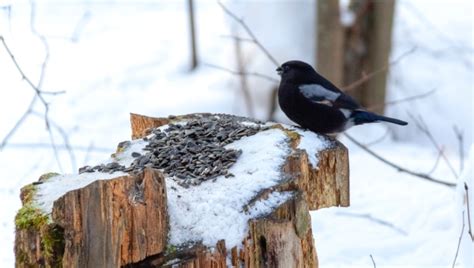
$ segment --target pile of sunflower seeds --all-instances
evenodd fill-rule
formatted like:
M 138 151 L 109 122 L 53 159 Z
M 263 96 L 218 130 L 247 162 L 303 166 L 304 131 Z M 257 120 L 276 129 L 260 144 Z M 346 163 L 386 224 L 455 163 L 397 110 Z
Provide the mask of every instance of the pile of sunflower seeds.
M 214 179 L 222 174 L 226 177 L 234 176 L 228 170 L 235 163 L 241 154 L 241 150 L 226 149 L 224 146 L 246 136 L 251 136 L 263 129 L 259 124 L 245 125 L 240 122 L 240 118 L 231 116 L 219 116 L 210 116 L 188 120 L 182 124 L 171 124 L 163 131 L 157 128 L 152 131 L 152 135 L 144 138 L 148 143 L 144 148 L 145 154 L 135 152 L 131 155 L 135 158 L 129 168 L 114 162 L 93 167 L 85 166 L 80 169 L 78 173 L 99 171 L 104 172 L 112 172 L 116 171 L 131 172 L 140 171 L 147 167 L 151 167 L 163 170 L 166 175 L 172 178 L 182 186 L 198 185 L 203 181 Z M 119 144 L 119 148 L 125 148 L 130 145 L 130 141 Z

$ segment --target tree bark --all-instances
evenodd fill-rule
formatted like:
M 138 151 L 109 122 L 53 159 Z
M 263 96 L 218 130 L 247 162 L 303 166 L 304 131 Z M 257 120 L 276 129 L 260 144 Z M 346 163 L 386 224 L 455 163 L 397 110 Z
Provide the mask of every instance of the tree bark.
M 350 7 L 355 17 L 353 24 L 345 27 L 341 24 L 339 10 L 339 1 L 330 1 L 318 1 L 317 24 L 317 70 L 341 89 L 363 78 L 367 74 L 379 70 L 381 71 L 363 83 L 351 89 L 348 93 L 353 96 L 365 107 L 377 106 L 375 112 L 383 113 L 384 109 L 385 95 L 387 83 L 388 63 L 391 48 L 393 19 L 395 0 L 378 1 L 374 0 L 351 0 Z
M 391 42 L 394 8 L 394 0 L 381 1 L 369 0 L 353 0 L 350 7 L 357 16 L 353 25 L 346 29 L 346 33 L 344 73 L 344 84 L 348 85 L 360 79 L 365 75 L 374 71 L 385 68 L 379 73 L 353 89 L 349 93 L 358 99 L 361 104 L 365 107 L 379 106 L 374 112 L 383 113 L 384 107 L 385 97 L 388 68 L 387 69 L 391 46 Z
M 292 151 L 282 168 L 284 181 L 257 194 L 246 206 L 250 207 L 255 202 L 267 199 L 268 195 L 274 192 L 292 191 L 293 196 L 266 216 L 253 219 L 248 222 L 248 235 L 244 237 L 240 247 L 226 248 L 225 241 L 218 241 L 212 249 L 199 244 L 190 248 L 174 250 L 167 243 L 168 227 L 167 198 L 164 176 L 157 170 L 148 167 L 140 174 L 123 176 L 113 179 L 96 181 L 85 187 L 68 192 L 54 202 L 51 221 L 42 222 L 38 225 L 26 226 L 17 224 L 15 247 L 17 267 L 122 267 L 165 267 L 208 268 L 233 266 L 240 267 L 318 267 L 318 262 L 311 227 L 310 209 L 317 209 L 330 206 L 349 206 L 349 172 L 347 150 L 342 144 L 334 141 L 333 146 L 318 153 L 319 160 L 318 167 L 313 167 L 308 162 L 308 156 L 304 150 L 295 149 L 299 142 L 299 136 L 290 136 Z M 196 114 L 163 118 L 155 118 L 131 114 L 132 136 L 135 140 L 149 134 L 150 129 L 176 121 L 181 121 L 210 114 Z M 22 192 L 22 198 L 26 207 L 32 201 L 31 194 L 26 186 Z
M 339 87 L 343 85 L 344 43 L 344 29 L 340 22 L 339 0 L 317 0 L 317 31 L 316 35 L 317 39 L 317 57 L 316 61 L 317 65 L 317 71 L 320 73 Z
M 196 28 L 195 17 L 194 4 L 194 0 L 188 0 L 188 9 L 189 19 L 190 35 L 191 55 L 191 70 L 194 70 L 198 65 L 198 56 L 197 45 Z

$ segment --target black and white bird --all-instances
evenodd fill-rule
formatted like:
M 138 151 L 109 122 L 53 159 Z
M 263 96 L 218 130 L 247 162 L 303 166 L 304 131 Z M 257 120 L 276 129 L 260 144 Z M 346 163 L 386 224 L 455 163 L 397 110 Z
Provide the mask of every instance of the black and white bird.
M 350 96 L 344 93 L 329 81 L 319 74 L 307 63 L 300 61 L 288 61 L 280 67 L 276 69 L 281 78 L 278 94 L 279 104 L 281 108 L 288 118 L 298 124 L 303 128 L 308 129 L 314 132 L 324 134 L 335 134 L 346 130 L 352 126 L 383 121 L 401 125 L 407 125 L 407 122 L 392 118 L 383 116 L 367 111 Z

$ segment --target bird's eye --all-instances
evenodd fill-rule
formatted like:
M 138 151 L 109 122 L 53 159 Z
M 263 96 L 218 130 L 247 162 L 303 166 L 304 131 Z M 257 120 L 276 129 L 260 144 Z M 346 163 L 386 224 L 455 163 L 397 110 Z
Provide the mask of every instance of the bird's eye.
M 287 66 L 283 66 L 283 70 L 286 71 L 287 71 L 291 68 L 290 67 L 286 65 Z

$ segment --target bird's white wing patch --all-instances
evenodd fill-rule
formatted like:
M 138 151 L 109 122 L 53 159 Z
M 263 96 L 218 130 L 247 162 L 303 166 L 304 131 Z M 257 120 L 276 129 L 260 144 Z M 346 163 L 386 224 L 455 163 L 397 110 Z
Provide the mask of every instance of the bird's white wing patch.
M 327 100 L 331 101 L 335 101 L 340 95 L 340 93 L 335 92 L 331 91 L 320 85 L 314 84 L 308 84 L 304 85 L 298 86 L 302 94 L 306 97 L 315 101 Z
M 340 109 L 339 109 L 344 115 L 346 118 L 349 118 L 352 113 L 352 111 L 348 109 L 344 109 L 342 108 Z

